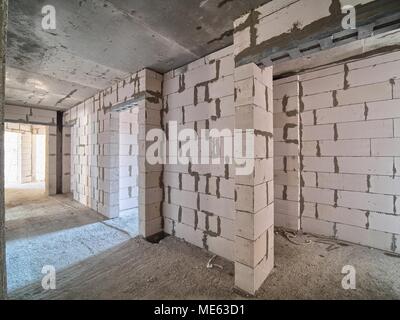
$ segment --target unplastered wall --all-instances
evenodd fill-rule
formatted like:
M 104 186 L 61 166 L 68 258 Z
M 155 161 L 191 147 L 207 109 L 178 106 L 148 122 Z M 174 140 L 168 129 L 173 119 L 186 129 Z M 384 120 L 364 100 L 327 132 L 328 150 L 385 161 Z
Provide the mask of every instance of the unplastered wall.
M 57 112 L 55 111 L 36 108 L 19 106 L 11 105 L 6 105 L 4 110 L 5 122 L 9 122 L 20 123 L 45 125 L 52 126 L 56 126 L 57 122 Z
M 297 230 L 300 228 L 300 195 L 299 191 L 300 177 L 299 173 L 300 169 L 300 157 L 299 104 L 299 86 L 298 75 L 292 77 L 274 81 L 273 85 L 274 97 L 274 175 L 275 197 L 275 225 L 281 227 Z
M 45 126 L 46 136 L 46 150 L 45 173 L 45 179 L 46 191 L 48 195 L 55 195 L 57 192 L 57 174 L 56 170 L 57 164 L 56 165 L 57 158 L 56 154 L 57 148 L 57 141 L 56 126 Z
M 103 102 L 104 102 L 102 93 L 73 108 L 63 116 L 66 124 L 72 123 L 71 132 L 71 189 L 74 199 L 106 216 L 111 217 L 117 216 L 119 212 L 118 203 L 118 138 L 119 113 L 107 111 L 104 107 Z
M 142 99 L 139 105 L 139 126 L 143 136 L 140 140 L 145 151 L 145 134 L 149 121 L 156 121 L 158 127 L 161 127 L 161 88 L 162 76 L 150 70 L 146 69 L 137 73 L 88 99 L 64 113 L 63 121 L 64 127 L 70 127 L 70 146 L 71 166 L 70 175 L 71 179 L 70 186 L 74 199 L 102 214 L 111 218 L 118 216 L 120 211 L 120 155 L 120 113 L 113 109 L 124 103 L 138 99 Z M 161 190 L 159 184 L 161 169 L 152 169 L 144 163 L 144 152 L 141 156 L 143 164 L 139 176 L 141 183 L 143 202 L 141 232 L 143 236 L 149 236 L 161 231 L 161 224 L 162 216 L 159 209 L 161 205 L 161 197 L 156 196 L 155 190 Z M 131 141 L 125 141 L 127 146 L 135 144 L 137 138 L 133 133 Z M 151 185 L 150 176 L 156 180 L 156 185 Z M 158 115 L 158 119 L 154 120 L 154 114 Z M 157 202 L 158 209 L 153 208 Z M 153 197 L 149 196 L 152 191 Z
M 298 197 L 295 189 L 289 187 L 289 182 L 296 181 L 295 174 L 289 178 L 289 167 L 284 186 L 280 191 L 282 199 L 285 190 L 293 189 L 292 196 L 287 195 L 288 200 L 300 199 L 298 212 L 302 231 L 315 233 L 398 253 L 400 249 L 400 178 L 399 174 L 400 156 L 400 51 L 348 62 L 314 71 L 307 72 L 288 79 L 282 79 L 274 83 L 275 92 L 281 96 L 283 101 L 296 100 L 294 88 L 298 85 L 299 114 L 298 133 L 300 138 L 298 159 L 299 163 L 294 166 L 299 169 Z M 281 101 L 276 98 L 274 106 L 276 117 L 283 108 Z M 292 226 L 290 213 L 281 224 Z M 290 144 L 285 143 L 283 153 L 291 153 Z M 297 134 L 294 126 L 291 136 Z M 289 116 L 286 123 L 292 123 Z
M 164 166 L 164 177 L 163 181 L 165 193 L 163 210 L 164 218 L 164 231 L 217 254 L 234 261 L 234 222 L 235 204 L 234 200 L 235 174 L 233 165 L 225 165 L 222 161 L 221 165 L 192 164 L 169 164 Z M 186 127 L 195 130 L 200 134 L 200 129 L 229 129 L 233 131 L 235 125 L 234 98 L 234 85 L 233 74 L 234 70 L 233 47 L 229 47 L 164 75 L 164 128 L 167 132 L 172 120 L 176 121 L 178 126 L 178 132 Z M 168 141 L 175 139 L 168 136 Z
M 135 107 L 127 111 L 120 112 L 119 125 L 119 205 L 120 213 L 125 212 L 130 212 L 138 208 L 138 172 L 139 174 L 138 161 L 139 148 L 138 144 L 139 124 L 139 108 Z
M 71 174 L 70 176 L 71 168 L 71 127 L 67 126 L 64 126 L 62 130 L 62 162 L 63 160 L 62 169 L 62 193 L 67 193 L 71 192 L 70 186 L 71 182 Z

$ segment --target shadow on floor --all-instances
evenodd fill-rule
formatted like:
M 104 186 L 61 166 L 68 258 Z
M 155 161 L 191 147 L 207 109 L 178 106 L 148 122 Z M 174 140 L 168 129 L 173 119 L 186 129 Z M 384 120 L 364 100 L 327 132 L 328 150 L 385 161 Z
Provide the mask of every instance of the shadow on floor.
M 26 202 L 10 209 L 6 209 L 6 240 L 14 240 L 46 234 L 63 230 L 70 229 L 106 220 L 107 219 L 96 212 L 73 201 L 70 195 L 56 195 L 58 196 L 46 197 Z
M 127 241 L 138 234 L 138 223 L 137 210 L 122 214 L 119 218 L 109 220 L 92 210 L 72 200 L 71 195 L 59 195 L 50 197 L 45 196 L 31 201 L 27 201 L 6 211 L 6 242 L 8 289 L 12 291 L 39 280 L 43 277 L 42 270 L 43 266 L 50 265 L 55 267 L 59 271 L 105 251 Z M 18 197 L 24 194 L 18 190 Z

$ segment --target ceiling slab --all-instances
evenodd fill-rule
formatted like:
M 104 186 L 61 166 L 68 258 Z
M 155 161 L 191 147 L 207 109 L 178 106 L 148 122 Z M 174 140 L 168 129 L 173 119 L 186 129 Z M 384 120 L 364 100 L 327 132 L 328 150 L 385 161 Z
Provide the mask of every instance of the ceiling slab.
M 9 2 L 9 15 L 7 57 L 6 102 L 10 104 L 35 106 L 60 110 L 65 110 L 131 74 L 146 67 L 162 73 L 181 66 L 233 43 L 233 19 L 269 1 L 263 0 L 111 0 L 106 1 L 100 0 L 14 0 Z M 53 5 L 56 10 L 56 30 L 43 30 L 41 25 L 42 19 L 41 9 L 45 5 Z

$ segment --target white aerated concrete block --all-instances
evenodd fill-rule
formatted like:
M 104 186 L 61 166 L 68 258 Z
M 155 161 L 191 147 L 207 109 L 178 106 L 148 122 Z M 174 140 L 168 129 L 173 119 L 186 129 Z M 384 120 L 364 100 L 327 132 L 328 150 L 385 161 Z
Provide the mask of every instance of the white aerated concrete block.
M 347 105 L 361 103 L 392 99 L 392 88 L 388 80 L 387 82 L 379 83 L 357 87 L 350 88 L 346 90 L 337 90 L 337 98 L 339 105 Z
M 343 122 L 358 121 L 365 120 L 365 108 L 363 104 L 357 104 L 355 105 L 347 106 L 317 110 L 316 113 L 317 120 L 317 124 L 338 123 Z
M 393 196 L 389 195 L 376 194 L 344 191 L 339 191 L 338 196 L 337 205 L 343 207 L 359 209 L 382 212 L 393 214 L 394 212 L 394 200 Z
M 391 97 L 390 99 L 382 101 L 373 102 L 367 103 L 368 112 L 367 117 L 368 120 L 385 119 L 400 118 L 400 111 L 399 109 L 400 99 L 395 99 L 391 100 Z
M 400 216 L 398 215 L 391 215 L 380 213 L 374 212 L 370 212 L 368 220 L 369 222 L 369 227 L 370 229 L 384 232 L 394 233 L 395 234 L 400 235 Z
M 393 175 L 393 158 L 385 157 L 359 157 L 355 158 L 349 157 L 338 157 L 337 162 L 340 173 L 359 174 L 366 174 L 389 175 Z
M 369 219 L 368 212 L 360 210 L 348 208 L 330 206 L 330 205 L 317 204 L 316 212 L 318 215 L 318 219 L 333 222 L 360 227 L 363 228 L 367 228 Z
M 400 119 L 394 119 L 394 136 L 396 137 L 400 137 Z
M 372 175 L 370 178 L 370 192 L 384 194 L 400 195 L 400 178 L 398 177 L 380 176 L 376 176 Z
M 322 173 L 321 173 L 318 173 L 318 186 L 321 188 L 326 188 L 330 189 L 366 192 L 368 191 L 368 179 L 367 175 L 347 174 Z
M 373 156 L 400 156 L 400 138 L 387 138 L 385 139 L 372 139 L 371 142 L 371 151 Z
M 393 136 L 393 124 L 392 120 L 378 120 L 376 121 L 366 121 L 346 123 L 341 123 L 337 124 L 337 129 L 338 139 L 350 139 L 373 138 L 384 138 Z
M 335 236 L 334 235 L 334 233 L 335 223 L 317 219 L 313 218 L 303 217 L 302 220 L 301 224 L 303 232 L 308 233 L 321 235 L 331 237 Z
M 392 251 L 393 247 L 393 234 L 378 231 L 355 227 L 342 224 L 336 224 L 337 232 L 337 238 L 343 240 L 368 246 L 388 251 Z
M 370 145 L 370 141 L 366 139 L 354 139 L 350 140 L 330 141 L 320 141 L 320 151 L 322 156 L 368 156 L 371 154 Z
M 338 90 L 343 89 L 344 79 L 344 73 L 340 73 L 305 81 L 301 82 L 303 89 L 303 94 L 306 96 L 326 92 L 331 92 L 334 90 Z

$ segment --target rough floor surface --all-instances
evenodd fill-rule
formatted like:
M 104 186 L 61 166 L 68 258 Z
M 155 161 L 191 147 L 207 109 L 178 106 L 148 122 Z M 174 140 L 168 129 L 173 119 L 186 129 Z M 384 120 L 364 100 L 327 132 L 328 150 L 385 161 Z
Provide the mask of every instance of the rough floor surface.
M 151 244 L 138 237 L 79 263 L 59 273 L 57 277 L 57 290 L 44 291 L 39 283 L 18 290 L 11 295 L 10 299 L 239 299 L 248 298 L 234 290 L 233 264 L 220 258 L 215 259 L 214 263 L 221 265 L 223 269 L 216 267 L 210 269 L 206 267 L 212 255 L 205 251 L 169 236 L 157 244 Z M 260 290 L 255 298 L 260 299 L 365 299 L 369 298 L 386 299 L 400 299 L 400 257 L 390 256 L 381 251 L 355 245 L 351 245 L 305 235 L 287 239 L 280 233 L 275 236 L 275 268 Z M 344 276 L 341 272 L 344 265 L 353 265 L 356 270 L 356 290 L 344 290 L 341 284 Z
M 62 195 L 51 197 L 46 196 L 40 184 L 27 184 L 6 189 L 6 251 L 8 286 L 8 293 L 42 279 L 42 268 L 47 265 L 54 266 L 57 272 L 90 258 L 117 246 L 129 240 L 138 234 L 138 227 L 137 214 L 133 213 L 123 215 L 117 219 L 107 220 L 97 213 L 72 200 L 70 196 Z

